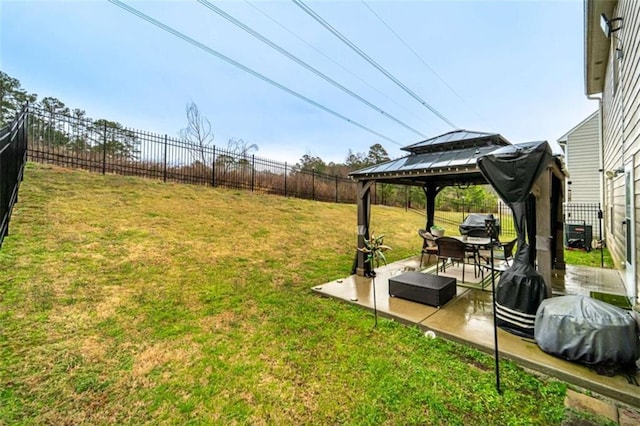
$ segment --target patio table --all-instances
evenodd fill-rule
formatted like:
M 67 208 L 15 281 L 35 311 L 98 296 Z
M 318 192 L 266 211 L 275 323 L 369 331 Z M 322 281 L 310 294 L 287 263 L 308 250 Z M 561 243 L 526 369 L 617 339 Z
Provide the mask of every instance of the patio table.
M 465 240 L 463 235 L 455 235 L 453 236 L 451 236 L 451 237 L 459 240 L 467 245 L 475 247 L 487 246 L 491 244 L 491 239 L 489 238 L 477 237 L 467 237 Z
M 474 259 L 474 274 L 476 274 L 475 267 L 477 267 L 480 274 L 482 271 L 482 263 L 480 260 L 480 248 L 488 246 L 491 244 L 491 239 L 483 237 L 467 237 L 459 235 L 450 236 L 462 242 L 471 249 Z

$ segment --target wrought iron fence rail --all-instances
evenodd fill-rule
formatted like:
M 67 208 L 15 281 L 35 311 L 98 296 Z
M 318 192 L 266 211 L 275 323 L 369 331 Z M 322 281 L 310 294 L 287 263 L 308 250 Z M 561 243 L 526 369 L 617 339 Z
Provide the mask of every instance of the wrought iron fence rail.
M 593 239 L 603 240 L 602 229 L 602 212 L 600 203 L 585 203 L 567 202 L 562 204 L 565 217 L 565 227 L 576 225 L 585 225 L 591 227 Z
M 233 151 L 212 145 L 200 145 L 164 135 L 127 128 L 106 120 L 94 120 L 30 106 L 29 113 L 29 157 L 35 161 L 82 169 L 100 173 L 111 173 L 157 179 L 174 182 L 204 185 L 330 202 L 355 203 L 357 195 L 356 182 L 343 177 L 330 175 L 246 153 Z M 453 210 L 446 212 L 436 206 L 438 222 L 452 226 L 459 224 L 467 213 L 494 213 L 501 221 L 503 234 L 516 235 L 510 223 L 510 210 L 504 205 L 470 203 L 458 200 L 449 200 L 446 204 Z M 394 185 L 380 184 L 372 188 L 372 200 L 374 204 L 410 206 L 408 190 L 399 190 Z
M 212 145 L 198 145 L 176 138 L 122 127 L 115 123 L 104 120 L 95 120 L 30 107 L 31 117 L 29 155 L 35 161 L 84 169 L 95 172 L 129 175 L 186 183 L 216 186 L 324 201 L 354 203 L 356 196 L 356 184 L 350 179 L 307 170 L 281 162 L 244 153 L 232 151 Z
M 26 161 L 27 137 L 26 131 L 27 115 L 26 108 L 23 108 L 14 121 L 8 126 L 0 130 L 0 248 L 9 231 L 9 224 L 13 208 L 18 199 L 18 195 L 19 187 L 24 175 L 24 168 Z

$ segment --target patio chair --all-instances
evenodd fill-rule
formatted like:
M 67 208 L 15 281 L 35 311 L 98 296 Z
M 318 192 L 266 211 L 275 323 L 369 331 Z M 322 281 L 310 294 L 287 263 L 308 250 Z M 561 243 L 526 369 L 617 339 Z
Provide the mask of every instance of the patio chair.
M 436 240 L 437 248 L 437 253 L 436 274 L 438 274 L 440 258 L 444 260 L 442 265 L 443 273 L 446 269 L 447 260 L 456 261 L 462 264 L 462 280 L 464 283 L 465 265 L 467 257 L 464 243 L 456 238 L 448 237 L 441 237 Z
M 418 234 L 423 238 L 423 242 L 420 261 L 420 267 L 422 267 L 423 256 L 427 253 L 428 257 L 427 261 L 429 262 L 432 255 L 437 256 L 437 249 L 436 238 L 430 233 L 424 229 L 419 229 Z
M 505 243 L 500 245 L 500 249 L 494 253 L 494 259 L 504 260 L 507 265 L 509 265 L 509 260 L 513 258 L 513 252 L 515 245 L 517 241 L 517 238 Z

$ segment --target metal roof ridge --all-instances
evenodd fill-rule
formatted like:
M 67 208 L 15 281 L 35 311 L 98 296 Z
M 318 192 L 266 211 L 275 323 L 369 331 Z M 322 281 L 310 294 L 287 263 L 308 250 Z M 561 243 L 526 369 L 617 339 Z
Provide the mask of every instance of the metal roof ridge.
M 474 139 L 491 136 L 497 136 L 505 140 L 506 140 L 501 134 L 493 132 L 482 132 L 473 130 L 463 129 L 456 129 L 421 141 L 411 144 L 401 148 L 403 150 L 407 150 L 417 146 L 425 144 L 430 141 L 436 140 L 436 139 L 444 137 L 448 135 L 452 135 L 458 133 L 466 133 L 474 136 L 463 139 L 463 140 Z M 447 143 L 451 141 L 447 141 Z

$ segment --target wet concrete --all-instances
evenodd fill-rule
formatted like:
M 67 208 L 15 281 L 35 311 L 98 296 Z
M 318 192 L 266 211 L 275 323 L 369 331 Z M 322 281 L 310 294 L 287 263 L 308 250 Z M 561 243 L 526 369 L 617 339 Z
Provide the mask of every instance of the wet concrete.
M 553 295 L 582 295 L 589 296 L 591 291 L 595 291 L 622 295 L 626 294 L 622 279 L 618 272 L 614 270 L 590 267 L 578 267 L 567 264 L 567 270 L 552 271 L 552 281 Z
M 494 352 L 494 337 L 492 299 L 490 279 L 486 279 L 484 288 L 479 277 L 474 277 L 473 268 L 468 266 L 465 275 L 466 282 L 461 284 L 461 271 L 459 267 L 450 267 L 440 274 L 457 277 L 459 283 L 456 296 L 441 308 L 434 307 L 388 296 L 388 278 L 418 268 L 418 258 L 411 258 L 377 269 L 375 281 L 376 302 L 379 315 L 434 331 L 438 336 L 472 346 L 489 353 Z M 541 351 L 534 342 L 497 329 L 500 357 L 510 359 L 522 366 L 556 378 L 640 409 L 640 387 L 628 383 L 622 375 L 611 377 L 599 375 L 583 365 L 558 358 Z M 584 268 L 568 265 L 566 271 L 558 271 L 554 273 L 552 286 L 554 295 L 575 294 L 589 295 L 590 290 L 619 294 L 625 293 L 621 278 L 616 271 L 593 268 Z M 312 288 L 318 293 L 356 304 L 368 309 L 373 309 L 373 289 L 370 278 L 350 276 Z

